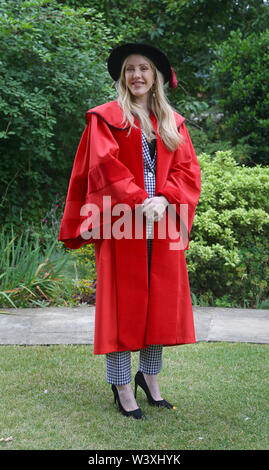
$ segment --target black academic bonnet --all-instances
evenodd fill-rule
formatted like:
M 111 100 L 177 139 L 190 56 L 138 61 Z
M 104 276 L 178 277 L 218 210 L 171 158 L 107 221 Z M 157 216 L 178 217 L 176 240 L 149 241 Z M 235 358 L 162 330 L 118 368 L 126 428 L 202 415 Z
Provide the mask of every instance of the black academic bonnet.
M 112 78 L 116 81 L 119 79 L 121 71 L 122 65 L 127 56 L 134 54 L 139 54 L 149 58 L 163 75 L 164 79 L 164 83 L 169 82 L 170 88 L 176 88 L 177 82 L 174 71 L 170 64 L 166 54 L 159 49 L 150 45 L 142 43 L 129 43 L 122 45 L 115 48 L 111 51 L 108 60 L 108 71 Z

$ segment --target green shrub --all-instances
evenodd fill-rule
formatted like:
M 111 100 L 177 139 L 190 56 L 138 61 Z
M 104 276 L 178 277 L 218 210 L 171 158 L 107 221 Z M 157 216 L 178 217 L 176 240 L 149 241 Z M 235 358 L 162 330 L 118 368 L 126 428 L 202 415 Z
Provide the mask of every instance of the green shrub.
M 56 0 L 36 0 L 32 1 L 10 0 L 0 2 L 1 27 L 0 32 L 0 86 L 1 90 L 0 109 L 0 209 L 0 222 L 17 222 L 22 211 L 24 219 L 32 220 L 38 218 L 39 208 L 44 207 L 52 201 L 55 193 L 65 191 L 76 148 L 85 123 L 85 112 L 91 107 L 100 104 L 109 98 L 111 91 L 105 60 L 110 46 L 110 32 L 103 24 L 103 15 L 90 8 L 79 8 L 75 10 L 69 7 L 58 4 Z
M 95 258 L 95 251 L 94 244 L 86 244 L 76 250 L 66 249 L 66 250 L 70 255 L 73 260 L 73 265 L 75 272 L 75 279 L 74 286 L 72 294 L 72 299 L 78 303 L 82 303 L 95 304 L 96 296 L 97 278 Z
M 209 119 L 207 119 L 207 122 L 203 128 L 204 129 L 199 129 L 192 126 L 188 127 L 190 134 L 195 150 L 197 154 L 205 153 L 214 157 L 217 151 L 232 151 L 232 154 L 235 161 L 241 164 L 248 164 L 251 160 L 252 148 L 249 144 L 240 142 L 234 146 L 231 141 L 221 140 L 221 136 L 219 130 L 220 126 L 215 123 L 208 123 Z
M 75 294 L 73 294 L 73 298 L 77 300 L 77 302 L 82 303 L 90 304 L 91 305 L 95 305 L 96 301 L 96 294 L 97 280 L 91 281 L 93 280 L 83 279 L 79 281 L 77 286 L 75 290 Z
M 190 251 L 186 252 L 193 299 L 198 299 L 199 303 L 227 306 L 250 307 L 257 307 L 269 297 L 269 201 L 268 197 L 269 189 L 269 167 L 263 167 L 259 165 L 253 168 L 239 165 L 234 159 L 230 151 L 224 152 L 219 151 L 214 158 L 204 153 L 198 157 L 201 166 L 202 178 L 202 193 L 196 211 L 190 242 Z
M 233 145 L 238 143 L 251 145 L 253 163 L 268 164 L 269 146 L 268 132 L 269 126 L 268 112 L 269 104 L 269 92 L 268 88 L 269 78 L 269 29 L 259 34 L 253 33 L 243 39 L 242 31 L 232 31 L 229 39 L 217 47 L 217 59 L 212 67 L 212 86 L 216 97 L 219 101 L 220 109 L 224 111 L 223 125 L 224 140 L 231 140 Z

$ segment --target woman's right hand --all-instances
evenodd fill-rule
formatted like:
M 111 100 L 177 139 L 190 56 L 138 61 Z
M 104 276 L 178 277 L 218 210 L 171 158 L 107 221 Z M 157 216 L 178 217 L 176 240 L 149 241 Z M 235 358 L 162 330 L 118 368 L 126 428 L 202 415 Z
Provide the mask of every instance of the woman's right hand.
M 146 217 L 150 222 L 154 222 L 159 221 L 162 217 L 168 204 L 169 204 L 167 200 L 164 196 L 155 196 L 152 198 L 146 198 L 142 204 L 142 211 Z

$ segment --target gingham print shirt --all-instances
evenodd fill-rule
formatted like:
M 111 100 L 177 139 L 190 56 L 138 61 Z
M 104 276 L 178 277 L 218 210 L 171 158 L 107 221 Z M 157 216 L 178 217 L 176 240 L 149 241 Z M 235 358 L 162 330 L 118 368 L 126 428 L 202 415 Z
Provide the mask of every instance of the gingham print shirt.
M 142 130 L 142 141 L 143 153 L 144 173 L 145 189 L 148 193 L 150 198 L 155 196 L 155 189 L 156 167 L 156 161 L 157 153 L 156 148 L 153 158 L 151 158 L 150 151 L 144 132 Z M 149 238 L 153 238 L 153 226 L 154 222 L 146 221 L 146 235 L 147 239 Z

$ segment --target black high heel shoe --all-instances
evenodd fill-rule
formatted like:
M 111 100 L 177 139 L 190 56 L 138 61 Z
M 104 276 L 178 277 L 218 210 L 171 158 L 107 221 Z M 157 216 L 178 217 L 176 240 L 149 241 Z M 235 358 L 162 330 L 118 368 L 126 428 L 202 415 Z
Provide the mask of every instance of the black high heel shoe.
M 168 402 L 165 400 L 154 400 L 151 394 L 142 372 L 138 371 L 135 377 L 135 399 L 136 397 L 138 384 L 143 389 L 147 396 L 148 402 L 150 405 L 160 407 L 173 408 L 173 405 Z
M 121 403 L 119 398 L 119 394 L 117 388 L 113 383 L 112 386 L 112 390 L 114 394 L 114 403 L 118 402 L 120 412 L 125 416 L 132 417 L 136 419 L 142 419 L 146 417 L 143 414 L 141 409 L 139 408 L 136 409 L 131 411 L 126 411 L 123 407 Z

